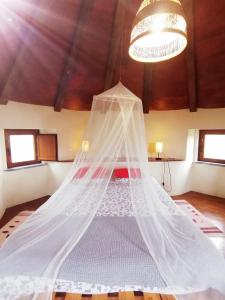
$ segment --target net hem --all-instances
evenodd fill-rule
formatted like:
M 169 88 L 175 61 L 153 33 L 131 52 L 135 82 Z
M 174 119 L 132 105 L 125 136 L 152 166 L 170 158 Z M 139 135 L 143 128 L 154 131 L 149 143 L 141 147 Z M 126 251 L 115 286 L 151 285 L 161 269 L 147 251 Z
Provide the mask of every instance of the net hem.
M 139 291 L 152 293 L 171 294 L 186 294 L 201 291 L 193 288 L 169 287 L 162 287 L 162 288 L 137 285 L 126 285 L 122 286 L 116 285 L 108 285 L 98 284 L 83 282 L 77 282 L 66 280 L 57 279 L 54 285 L 52 281 L 47 278 L 34 277 L 26 276 L 10 276 L 0 279 L 0 299 L 9 300 L 16 300 L 19 296 L 24 295 L 30 295 L 34 293 L 41 293 L 53 291 L 56 292 L 60 292 L 82 294 L 101 294 L 117 292 L 135 291 Z

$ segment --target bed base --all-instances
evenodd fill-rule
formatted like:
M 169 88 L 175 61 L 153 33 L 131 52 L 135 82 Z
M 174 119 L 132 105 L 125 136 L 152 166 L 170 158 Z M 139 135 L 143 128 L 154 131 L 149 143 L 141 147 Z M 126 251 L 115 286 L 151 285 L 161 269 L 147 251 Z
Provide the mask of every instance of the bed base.
M 165 295 L 149 293 L 135 292 L 131 292 L 111 293 L 98 295 L 98 294 L 93 295 L 89 294 L 75 294 L 63 293 L 55 292 L 57 293 L 53 293 L 53 295 L 52 300 L 173 300 L 177 299 L 174 296 L 170 295 Z

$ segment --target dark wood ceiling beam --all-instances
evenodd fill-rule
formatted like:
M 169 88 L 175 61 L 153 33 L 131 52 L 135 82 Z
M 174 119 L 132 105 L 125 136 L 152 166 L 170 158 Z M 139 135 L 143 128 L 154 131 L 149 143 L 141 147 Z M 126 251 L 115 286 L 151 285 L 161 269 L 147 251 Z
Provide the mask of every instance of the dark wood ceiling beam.
M 143 108 L 143 112 L 147 114 L 149 113 L 150 105 L 152 98 L 152 86 L 153 68 L 153 64 L 151 63 L 145 63 L 144 66 L 144 72 L 143 89 L 142 100 Z
M 78 13 L 78 17 L 77 24 L 75 21 L 75 27 L 73 32 L 70 46 L 67 53 L 66 54 L 63 68 L 53 101 L 54 105 L 54 110 L 58 112 L 60 112 L 63 106 L 64 98 L 63 98 L 66 88 L 68 82 L 70 78 L 71 72 L 74 71 L 75 64 L 78 51 L 78 47 L 81 41 L 82 37 L 82 28 L 86 22 L 89 15 L 89 12 L 93 3 L 93 1 L 87 0 L 81 0 L 80 8 Z
M 105 77 L 104 86 L 104 90 L 111 88 L 114 83 L 114 77 L 119 55 L 123 54 L 119 52 L 122 50 L 122 37 L 124 29 L 123 27 L 124 23 L 126 4 L 126 0 L 118 0 L 117 5 L 115 10 L 113 26 L 112 30 L 111 39 L 109 47 L 108 57 L 107 61 Z M 119 68 L 122 66 L 118 66 Z
M 197 68 L 196 64 L 195 47 L 195 43 L 194 22 L 194 0 L 183 0 L 182 2 L 187 22 L 187 33 L 188 43 L 186 49 L 186 58 L 187 76 L 188 94 L 190 111 L 192 112 L 196 112 L 197 110 L 198 93 L 197 88 Z

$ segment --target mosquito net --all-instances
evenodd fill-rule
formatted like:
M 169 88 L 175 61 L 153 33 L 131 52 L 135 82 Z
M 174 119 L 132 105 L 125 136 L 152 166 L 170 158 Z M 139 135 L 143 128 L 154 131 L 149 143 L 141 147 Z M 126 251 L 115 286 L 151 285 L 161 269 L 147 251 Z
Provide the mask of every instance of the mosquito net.
M 173 201 L 150 174 L 149 169 L 141 100 L 120 83 L 113 88 L 94 98 L 89 121 L 83 139 L 88 142 L 90 148 L 78 153 L 69 173 L 60 187 L 49 200 L 30 216 L 7 240 L 0 251 L 0 299 L 51 299 L 51 291 L 102 293 L 113 291 L 138 290 L 175 294 L 178 299 L 225 299 L 225 267 L 224 258 L 196 226 L 189 217 L 183 214 Z M 122 167 L 127 169 L 128 178 L 114 179 L 115 170 Z

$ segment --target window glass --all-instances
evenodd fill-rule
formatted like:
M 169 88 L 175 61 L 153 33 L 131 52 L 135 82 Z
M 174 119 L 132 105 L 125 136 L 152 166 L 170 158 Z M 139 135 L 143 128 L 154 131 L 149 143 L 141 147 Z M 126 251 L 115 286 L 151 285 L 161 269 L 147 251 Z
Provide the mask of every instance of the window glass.
M 39 134 L 39 130 L 35 129 L 5 129 L 4 131 L 5 137 L 6 155 L 7 167 L 10 168 L 40 163 L 37 157 L 37 150 L 36 152 L 37 147 L 36 143 L 37 135 Z
M 207 134 L 206 136 L 205 134 L 204 153 L 204 157 L 207 158 L 217 159 L 221 160 L 225 160 L 225 135 L 220 135 L 212 134 L 214 135 Z
M 198 156 L 198 160 L 208 162 L 225 164 L 225 129 L 214 129 L 206 130 L 208 129 L 204 130 L 200 130 L 199 133 L 199 139 Z
M 26 161 L 30 161 L 35 160 L 35 152 L 34 135 L 10 135 L 10 143 L 11 155 L 11 159 L 12 163 L 14 163 Z

